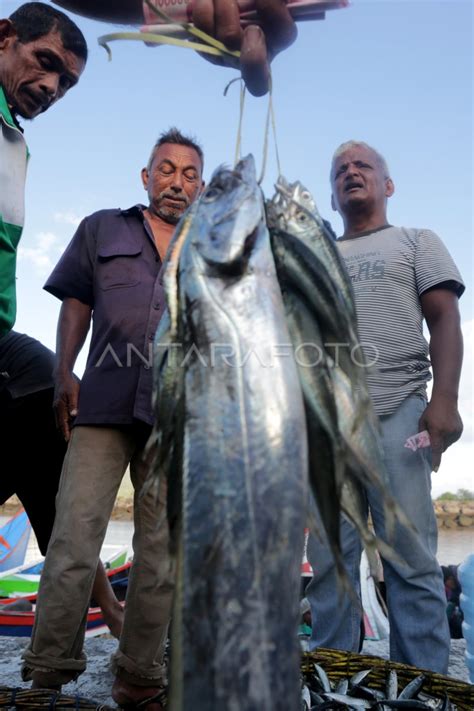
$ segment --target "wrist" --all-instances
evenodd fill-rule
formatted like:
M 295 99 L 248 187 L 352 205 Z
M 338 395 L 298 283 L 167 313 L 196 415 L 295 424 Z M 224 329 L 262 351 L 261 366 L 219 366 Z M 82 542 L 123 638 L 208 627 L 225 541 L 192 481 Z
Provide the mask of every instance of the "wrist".
M 53 378 L 56 380 L 60 380 L 64 378 L 68 378 L 73 376 L 73 368 L 65 365 L 60 365 L 55 366 L 57 367 L 53 371 Z
M 431 394 L 430 402 L 436 401 L 445 403 L 446 405 L 457 406 L 458 400 L 458 391 L 438 389 L 434 387 Z

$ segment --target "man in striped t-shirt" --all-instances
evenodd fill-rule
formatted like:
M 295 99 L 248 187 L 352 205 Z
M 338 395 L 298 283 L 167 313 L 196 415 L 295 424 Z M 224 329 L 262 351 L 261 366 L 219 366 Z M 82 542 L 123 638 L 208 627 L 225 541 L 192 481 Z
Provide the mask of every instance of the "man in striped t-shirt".
M 442 673 L 448 671 L 449 637 L 443 579 L 436 558 L 437 526 L 431 499 L 431 470 L 438 471 L 443 451 L 461 436 L 462 423 L 457 407 L 458 390 L 462 359 L 462 344 L 458 300 L 464 290 L 462 279 L 448 251 L 436 234 L 429 230 L 394 227 L 387 220 L 387 200 L 395 190 L 384 158 L 365 143 L 351 141 L 340 146 L 334 154 L 331 171 L 332 203 L 344 221 L 344 235 L 337 241 L 354 287 L 360 335 L 368 366 L 367 378 L 372 401 L 380 422 L 388 485 L 398 503 L 420 533 L 416 538 L 407 530 L 398 530 L 391 543 L 408 566 L 391 561 L 383 561 L 389 613 L 391 659 Z M 334 571 L 329 550 L 312 540 L 307 554 L 318 572 L 307 590 L 315 626 L 311 647 L 322 646 L 358 651 L 360 642 L 360 610 L 347 595 L 342 605 L 338 599 Z M 359 565 L 361 546 L 357 532 L 344 520 L 340 526 L 346 563 L 359 590 Z M 383 507 L 379 495 L 367 490 L 366 496 L 376 533 L 384 537 Z M 432 446 L 412 451 L 404 446 L 408 437 L 424 429 L 429 433 Z M 426 382 L 431 379 L 430 364 L 433 371 L 433 387 L 429 404 L 426 399 Z M 425 341 L 422 328 L 425 318 L 430 334 L 430 342 Z

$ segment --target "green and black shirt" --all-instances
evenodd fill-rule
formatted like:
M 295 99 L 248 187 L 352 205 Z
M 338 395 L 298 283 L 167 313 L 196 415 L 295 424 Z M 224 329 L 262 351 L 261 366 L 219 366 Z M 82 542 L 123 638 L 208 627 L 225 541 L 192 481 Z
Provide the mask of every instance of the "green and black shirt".
M 21 130 L 16 123 L 10 111 L 2 88 L 0 85 L 0 337 L 9 331 L 14 324 L 16 315 L 16 286 L 15 281 L 17 248 L 22 232 L 24 221 L 24 200 L 25 184 L 28 154 L 28 149 Z

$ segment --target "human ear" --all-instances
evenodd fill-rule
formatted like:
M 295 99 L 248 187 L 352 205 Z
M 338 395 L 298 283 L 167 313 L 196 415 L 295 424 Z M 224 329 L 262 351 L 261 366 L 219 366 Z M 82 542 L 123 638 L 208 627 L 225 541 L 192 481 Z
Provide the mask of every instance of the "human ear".
M 333 211 L 337 211 L 336 203 L 335 202 L 334 196 L 335 195 L 331 194 L 331 206 L 333 210 Z
M 12 23 L 9 19 L 0 19 L 0 50 L 6 49 L 11 42 L 15 39 L 17 35 Z
M 385 182 L 385 193 L 386 197 L 390 197 L 394 194 L 395 190 L 395 187 L 393 182 L 391 178 L 387 178 Z
M 149 173 L 147 168 L 143 168 L 141 171 L 141 177 L 143 186 L 146 191 L 148 189 Z

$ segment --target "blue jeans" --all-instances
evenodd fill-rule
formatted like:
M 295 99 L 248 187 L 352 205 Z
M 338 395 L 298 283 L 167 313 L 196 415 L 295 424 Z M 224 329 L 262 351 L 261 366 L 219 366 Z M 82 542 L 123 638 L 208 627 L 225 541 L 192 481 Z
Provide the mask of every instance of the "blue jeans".
M 418 535 L 397 525 L 391 544 L 408 566 L 383 560 L 384 577 L 386 585 L 390 628 L 390 658 L 395 661 L 411 664 L 440 673 L 447 673 L 450 643 L 443 578 L 436 558 L 437 542 L 437 525 L 431 498 L 431 454 L 429 448 L 414 452 L 403 447 L 407 437 L 418 431 L 418 421 L 427 403 L 419 394 L 406 399 L 394 414 L 380 418 L 385 465 L 391 491 L 399 505 L 418 530 Z M 314 629 L 309 648 L 326 647 L 358 652 L 361 629 L 361 610 L 349 596 L 339 592 L 332 556 L 325 542 L 311 535 L 308 544 L 308 558 L 315 572 L 314 577 L 306 589 L 306 594 L 311 606 Z M 341 540 L 347 572 L 358 595 L 360 591 L 359 570 L 361 543 L 356 530 L 341 517 Z M 376 534 L 385 540 L 383 509 L 378 493 L 367 489 L 366 494 L 367 507 L 371 514 Z

